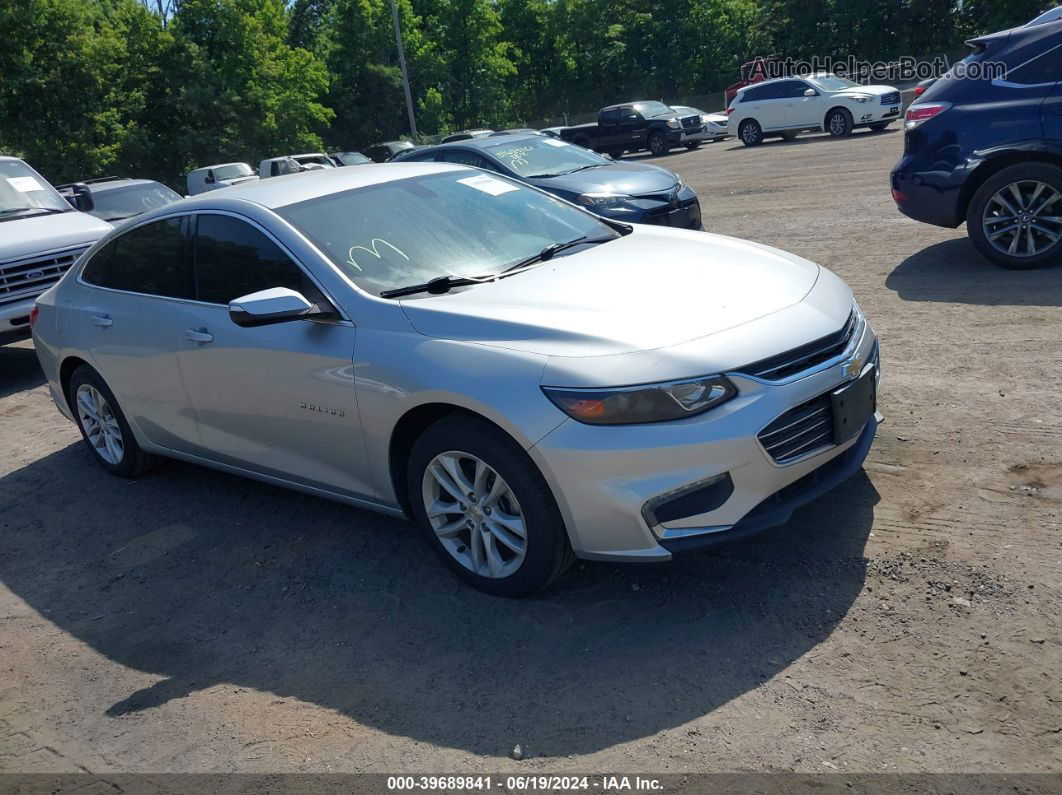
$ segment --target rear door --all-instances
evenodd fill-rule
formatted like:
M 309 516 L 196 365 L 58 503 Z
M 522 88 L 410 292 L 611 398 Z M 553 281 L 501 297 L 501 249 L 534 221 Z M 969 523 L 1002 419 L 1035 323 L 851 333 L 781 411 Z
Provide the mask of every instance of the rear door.
M 134 227 L 97 252 L 86 264 L 80 279 L 92 288 L 87 302 L 82 308 L 85 346 L 97 369 L 114 394 L 128 419 L 152 442 L 176 450 L 189 451 L 197 442 L 197 429 L 194 414 L 177 367 L 178 334 L 186 317 L 193 289 L 187 234 L 190 216 L 179 216 Z
M 742 118 L 751 118 L 756 120 L 764 131 L 779 129 L 785 126 L 785 104 L 789 100 L 781 97 L 781 83 L 769 83 L 762 85 L 758 85 L 748 89 L 743 93 L 739 107 Z
M 248 328 L 235 325 L 228 315 L 228 303 L 236 298 L 271 287 L 289 287 L 322 307 L 335 306 L 318 285 L 278 242 L 260 227 L 243 218 L 229 214 L 203 212 L 196 216 L 193 251 L 197 302 L 181 330 L 178 362 L 198 418 L 203 455 L 229 465 L 361 498 L 373 494 L 353 386 L 354 325 L 342 319 L 306 319 Z

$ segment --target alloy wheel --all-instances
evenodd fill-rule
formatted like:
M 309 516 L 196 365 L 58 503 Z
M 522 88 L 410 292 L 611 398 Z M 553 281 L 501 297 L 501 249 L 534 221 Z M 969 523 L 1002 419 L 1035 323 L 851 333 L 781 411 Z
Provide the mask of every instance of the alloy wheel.
M 107 463 L 116 466 L 122 462 L 125 450 L 122 432 L 117 419 L 106 398 L 95 388 L 89 384 L 85 383 L 79 386 L 76 393 L 76 404 L 78 417 L 89 443 L 100 457 Z
M 482 577 L 497 579 L 507 577 L 519 569 L 526 555 L 527 537 L 524 517 L 515 495 L 500 474 L 484 461 L 468 453 L 456 451 L 448 451 L 435 456 L 425 470 L 422 482 L 422 493 L 426 514 L 433 530 L 446 551 L 465 568 Z
M 741 132 L 742 141 L 747 144 L 755 144 L 758 138 L 758 132 L 754 123 L 747 123 L 742 127 Z
M 847 130 L 847 122 L 842 112 L 835 112 L 830 119 L 830 131 L 833 136 L 842 136 Z
M 993 195 L 986 205 L 982 220 L 982 228 L 986 239 L 998 251 L 1011 257 L 1026 258 L 1041 254 L 1056 244 L 1062 236 L 1062 195 L 1048 184 L 1033 180 L 1023 180 L 1006 186 Z

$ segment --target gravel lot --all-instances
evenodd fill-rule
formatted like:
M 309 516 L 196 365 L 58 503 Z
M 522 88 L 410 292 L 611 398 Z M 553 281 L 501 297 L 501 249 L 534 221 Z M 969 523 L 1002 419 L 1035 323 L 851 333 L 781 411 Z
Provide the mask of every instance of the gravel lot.
M 834 139 L 819 135 L 748 150 L 731 140 L 660 159 L 699 191 L 708 228 L 778 246 L 829 266 L 849 282 L 883 340 L 882 425 L 864 472 L 799 513 L 788 526 L 743 543 L 652 568 L 583 564 L 543 597 L 512 602 L 484 596 L 450 578 L 411 527 L 397 520 L 173 462 L 132 483 L 111 478 L 90 460 L 75 430 L 51 405 L 29 342 L 0 349 L 0 771 L 90 771 L 665 772 L 738 770 L 863 771 L 1062 771 L 1062 349 L 1062 268 L 1010 273 L 982 262 L 961 231 L 938 230 L 901 218 L 889 198 L 888 171 L 903 146 L 901 131 Z M 507 757 L 516 743 L 526 752 L 523 762 Z

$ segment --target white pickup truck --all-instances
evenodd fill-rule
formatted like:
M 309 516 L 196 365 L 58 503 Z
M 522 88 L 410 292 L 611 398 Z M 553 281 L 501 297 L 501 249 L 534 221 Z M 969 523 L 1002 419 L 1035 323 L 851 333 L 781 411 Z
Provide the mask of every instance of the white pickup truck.
M 112 229 L 110 224 L 76 209 L 41 176 L 22 160 L 12 157 L 0 156 L 0 345 L 29 335 L 29 317 L 36 298 L 58 280 L 90 245 Z M 70 201 L 92 201 L 86 197 L 75 196 Z

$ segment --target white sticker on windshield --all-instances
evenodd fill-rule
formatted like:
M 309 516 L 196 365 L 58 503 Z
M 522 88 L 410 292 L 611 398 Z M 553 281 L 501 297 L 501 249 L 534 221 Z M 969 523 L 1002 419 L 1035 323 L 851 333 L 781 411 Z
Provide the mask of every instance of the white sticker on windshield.
M 44 191 L 43 187 L 33 176 L 23 176 L 19 177 L 8 177 L 7 180 L 13 188 L 21 192 Z
M 543 143 L 551 146 L 558 147 L 563 147 L 569 145 L 567 142 L 550 137 L 546 137 Z
M 475 176 L 456 180 L 461 184 L 471 187 L 494 196 L 500 195 L 509 192 L 518 190 L 517 186 L 511 184 L 491 177 L 486 175 L 479 175 Z

